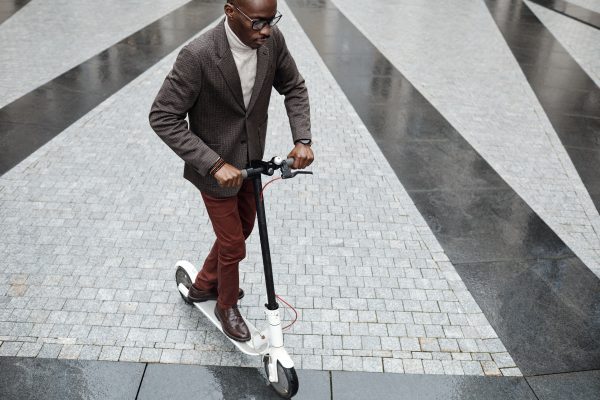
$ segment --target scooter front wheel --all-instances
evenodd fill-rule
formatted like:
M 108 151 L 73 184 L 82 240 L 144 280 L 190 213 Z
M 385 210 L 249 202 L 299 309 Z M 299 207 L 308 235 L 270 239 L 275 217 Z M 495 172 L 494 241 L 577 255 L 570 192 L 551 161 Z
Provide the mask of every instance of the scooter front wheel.
M 277 368 L 278 382 L 270 382 L 271 387 L 277 392 L 277 394 L 283 398 L 288 399 L 292 398 L 297 392 L 299 387 L 299 381 L 294 367 L 290 368 L 284 368 L 277 360 Z M 269 373 L 269 369 L 268 367 L 270 359 L 266 355 L 263 359 L 265 370 L 268 379 Z
M 183 267 L 179 266 L 178 265 L 175 276 L 177 285 L 178 287 L 180 283 L 183 284 L 188 290 L 192 287 L 192 282 L 191 278 L 188 273 Z M 180 291 L 180 294 L 182 298 L 185 302 L 189 304 L 193 304 L 188 300 L 186 296 L 184 296 Z

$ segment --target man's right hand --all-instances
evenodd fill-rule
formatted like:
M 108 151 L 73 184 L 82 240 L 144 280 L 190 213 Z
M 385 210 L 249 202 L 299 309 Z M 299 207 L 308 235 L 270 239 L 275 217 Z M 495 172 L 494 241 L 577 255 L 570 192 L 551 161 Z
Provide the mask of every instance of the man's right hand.
M 233 166 L 227 163 L 225 163 L 214 175 L 215 178 L 220 186 L 224 188 L 229 188 L 240 187 L 243 182 L 243 178 L 240 170 Z

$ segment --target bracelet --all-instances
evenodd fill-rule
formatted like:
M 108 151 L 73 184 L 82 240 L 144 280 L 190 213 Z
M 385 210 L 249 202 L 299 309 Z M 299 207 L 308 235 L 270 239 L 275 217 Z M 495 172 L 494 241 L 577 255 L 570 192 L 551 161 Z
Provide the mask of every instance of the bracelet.
M 214 176 L 219 169 L 221 169 L 226 162 L 221 158 L 219 158 L 215 163 L 210 170 L 209 174 L 212 176 Z

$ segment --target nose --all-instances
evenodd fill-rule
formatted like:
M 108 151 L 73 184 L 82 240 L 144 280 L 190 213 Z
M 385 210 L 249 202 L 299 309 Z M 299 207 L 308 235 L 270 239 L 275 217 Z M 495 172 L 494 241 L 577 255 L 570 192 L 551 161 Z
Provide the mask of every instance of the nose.
M 261 35 L 268 37 L 269 37 L 271 32 L 272 28 L 269 24 L 267 24 L 259 31 Z

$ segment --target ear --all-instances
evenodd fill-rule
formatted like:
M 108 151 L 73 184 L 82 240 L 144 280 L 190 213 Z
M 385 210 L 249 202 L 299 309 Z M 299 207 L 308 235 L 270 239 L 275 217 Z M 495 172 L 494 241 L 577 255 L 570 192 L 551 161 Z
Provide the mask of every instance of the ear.
M 230 3 L 226 3 L 224 6 L 224 10 L 226 15 L 228 18 L 232 18 L 232 17 L 234 13 L 234 8 Z

